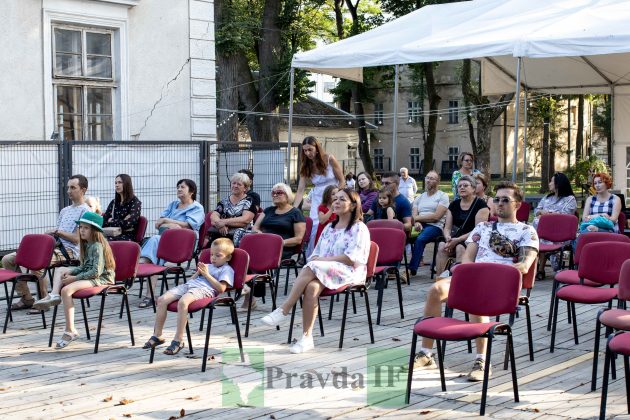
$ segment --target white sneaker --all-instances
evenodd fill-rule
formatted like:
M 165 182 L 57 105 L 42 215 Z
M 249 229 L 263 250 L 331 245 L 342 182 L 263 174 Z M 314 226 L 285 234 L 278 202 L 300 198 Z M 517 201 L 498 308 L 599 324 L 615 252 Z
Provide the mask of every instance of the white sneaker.
M 304 353 L 313 349 L 314 349 L 314 343 L 312 335 L 308 335 L 304 334 L 297 342 L 293 344 L 289 347 L 289 351 L 294 354 Z
M 51 294 L 49 294 L 45 297 L 33 303 L 32 307 L 37 310 L 44 310 L 49 309 L 51 305 L 52 306 L 59 303 L 61 299 L 59 295 L 55 295 Z M 53 302 L 57 302 L 58 303 L 53 303 Z
M 272 327 L 279 326 L 285 323 L 288 319 L 288 315 L 284 315 L 281 308 L 277 308 L 277 309 L 262 318 L 261 321 L 264 324 Z

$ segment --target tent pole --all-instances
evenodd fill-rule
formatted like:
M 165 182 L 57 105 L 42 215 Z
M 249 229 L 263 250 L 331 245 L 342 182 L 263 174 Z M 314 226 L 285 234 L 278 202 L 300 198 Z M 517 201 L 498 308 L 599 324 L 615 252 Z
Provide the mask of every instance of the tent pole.
M 512 182 L 516 182 L 516 178 L 518 145 L 518 141 L 520 102 L 521 67 L 522 57 L 518 57 L 517 61 L 516 84 L 515 111 L 514 138 L 513 151 L 512 178 Z
M 524 142 L 523 161 L 524 159 L 523 166 L 523 193 L 526 189 L 527 175 L 527 140 L 528 118 L 528 90 L 524 88 Z
M 290 69 L 290 89 L 289 108 L 288 129 L 287 152 L 287 179 L 286 181 L 287 185 L 291 185 L 291 152 L 292 136 L 293 114 L 294 81 L 294 76 L 295 70 L 292 66 Z
M 393 120 L 393 126 L 392 159 L 390 167 L 390 171 L 398 171 L 395 169 L 397 166 L 397 129 L 398 105 L 399 83 L 399 65 L 396 63 L 395 68 L 394 99 L 393 110 L 394 117 Z
M 615 85 L 611 83 L 611 122 L 610 120 L 611 128 L 610 126 L 611 140 L 610 142 L 611 146 L 611 150 L 609 151 L 610 161 L 609 163 L 613 177 L 613 180 L 615 172 L 614 155 L 614 131 L 615 109 Z M 624 188 L 620 191 L 625 194 Z

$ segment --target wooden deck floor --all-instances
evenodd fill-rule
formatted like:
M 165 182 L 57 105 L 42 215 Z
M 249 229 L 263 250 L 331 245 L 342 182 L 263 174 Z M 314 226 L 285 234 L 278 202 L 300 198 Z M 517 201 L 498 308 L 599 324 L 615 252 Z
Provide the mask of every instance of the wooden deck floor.
M 137 309 L 138 297 L 131 298 L 136 347 L 130 345 L 126 321 L 118 319 L 116 309 L 117 297 L 112 297 L 106 308 L 99 354 L 92 354 L 93 342 L 83 338 L 60 352 L 47 347 L 49 330 L 42 329 L 39 317 L 16 312 L 7 332 L 0 340 L 0 418 L 148 418 L 152 419 L 187 418 L 358 418 L 389 417 L 457 418 L 478 416 L 481 384 L 465 382 L 474 355 L 468 354 L 464 343 L 449 343 L 445 363 L 447 370 L 447 392 L 440 391 L 438 371 L 415 371 L 410 405 L 373 404 L 363 387 L 336 389 L 327 382 L 325 388 L 301 389 L 294 380 L 292 389 L 281 389 L 279 378 L 277 388 L 264 390 L 264 407 L 226 407 L 223 399 L 226 395 L 221 379 L 221 349 L 236 347 L 236 341 L 227 310 L 216 310 L 211 339 L 211 355 L 206 373 L 200 373 L 200 356 L 204 335 L 198 331 L 199 316 L 192 320 L 194 356 L 188 355 L 187 349 L 172 358 L 157 352 L 155 364 L 148 365 L 148 352 L 140 347 L 152 333 L 153 311 Z M 498 338 L 493 357 L 494 373 L 490 383 L 486 416 L 492 418 L 593 418 L 599 414 L 600 389 L 590 393 L 595 307 L 579 306 L 580 344 L 574 345 L 571 327 L 566 322 L 565 308 L 561 308 L 556 353 L 549 353 L 549 335 L 546 326 L 551 281 L 538 282 L 532 296 L 535 348 L 535 362 L 529 362 L 524 316 L 517 320 L 514 326 L 520 394 L 520 403 L 513 402 L 510 374 L 502 369 L 504 341 Z M 306 356 L 292 355 L 287 351 L 287 326 L 278 331 L 261 326 L 258 320 L 270 310 L 270 301 L 256 309 L 249 338 L 244 338 L 245 347 L 264 349 L 265 364 L 289 372 L 317 372 L 329 374 L 345 366 L 350 374 L 365 373 L 366 349 L 400 349 L 402 356 L 395 363 L 405 364 L 410 346 L 411 326 L 422 312 L 427 288 L 432 283 L 424 266 L 409 286 L 403 286 L 405 301 L 405 319 L 401 320 L 398 312 L 395 288 L 385 289 L 385 308 L 381 325 L 375 327 L 375 344 L 369 344 L 363 300 L 357 300 L 358 315 L 349 315 L 343 351 L 337 351 L 342 305 L 336 304 L 332 321 L 324 320 L 325 338 L 315 332 L 316 350 Z M 610 418 L 626 414 L 624 381 L 618 379 L 610 385 L 608 412 Z M 94 299 L 89 313 L 91 330 L 94 335 L 98 303 Z M 166 328 L 168 340 L 174 330 L 174 317 L 171 313 Z M 373 319 L 376 315 L 376 293 L 370 290 Z M 82 319 L 79 313 L 77 327 L 84 338 Z M 261 374 L 251 370 L 244 373 L 255 378 Z M 244 332 L 244 315 L 238 314 Z M 597 385 L 601 386 L 602 361 Z M 3 302 L 0 314 L 4 320 L 5 307 Z M 301 319 L 293 330 L 298 334 Z M 61 333 L 62 323 L 58 321 L 57 331 Z

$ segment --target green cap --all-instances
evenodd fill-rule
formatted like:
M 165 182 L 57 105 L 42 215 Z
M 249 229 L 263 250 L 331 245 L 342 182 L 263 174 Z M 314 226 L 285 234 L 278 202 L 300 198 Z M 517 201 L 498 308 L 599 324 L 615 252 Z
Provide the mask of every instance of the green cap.
M 98 230 L 98 231 L 103 232 L 102 226 L 103 224 L 103 217 L 93 212 L 85 212 L 80 219 L 76 221 L 77 224 L 84 223 L 92 226 Z

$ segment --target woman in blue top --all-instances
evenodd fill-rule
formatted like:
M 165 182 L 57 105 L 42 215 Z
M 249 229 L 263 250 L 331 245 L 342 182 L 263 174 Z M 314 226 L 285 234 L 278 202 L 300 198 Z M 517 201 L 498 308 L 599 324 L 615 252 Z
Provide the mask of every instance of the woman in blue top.
M 171 202 L 161 214 L 155 225 L 159 233 L 149 238 L 144 244 L 142 248 L 140 262 L 145 263 L 159 264 L 157 257 L 157 249 L 161 237 L 161 233 L 168 229 L 192 229 L 198 235 L 199 228 L 204 221 L 205 216 L 203 207 L 199 202 L 195 201 L 197 189 L 195 182 L 189 179 L 183 179 L 177 182 L 177 200 Z M 138 307 L 144 308 L 152 307 L 152 301 L 150 294 L 149 288 L 146 289 L 144 298 Z M 154 275 L 151 279 L 152 288 L 155 289 L 157 279 Z
M 612 186 L 612 180 L 611 176 L 605 173 L 596 173 L 593 177 L 593 186 L 596 192 L 594 196 L 589 197 L 586 201 L 582 218 L 583 222 L 588 222 L 598 216 L 601 216 L 609 220 L 613 223 L 613 231 L 618 233 L 618 219 L 622 206 L 620 198 L 609 191 Z M 597 231 L 601 229 L 593 225 L 587 228 L 588 231 Z

